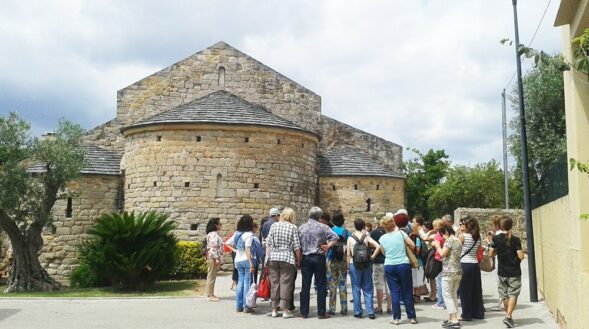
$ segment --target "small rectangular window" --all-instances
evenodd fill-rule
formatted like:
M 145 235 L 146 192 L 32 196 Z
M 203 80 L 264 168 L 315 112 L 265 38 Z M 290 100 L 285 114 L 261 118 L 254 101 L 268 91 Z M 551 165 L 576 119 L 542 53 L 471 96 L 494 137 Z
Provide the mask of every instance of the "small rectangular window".
M 376 190 L 379 190 L 379 186 L 380 187 L 378 183 L 376 186 Z
M 277 144 L 281 145 L 279 144 L 281 144 L 281 140 L 279 139 L 277 139 Z
M 332 185 L 332 190 L 335 191 L 336 189 L 335 185 Z
M 245 142 L 248 143 L 249 141 L 249 137 L 245 137 Z
M 195 231 L 198 229 L 198 224 L 191 224 L 190 226 L 190 230 Z
M 72 204 L 72 198 L 68 198 L 67 201 L 66 214 L 66 218 L 71 218 L 72 216 L 73 209 Z
M 354 186 L 354 190 L 358 190 L 358 186 L 356 183 Z
M 184 187 L 190 187 L 190 182 L 185 182 L 184 185 Z
M 161 141 L 162 138 L 163 137 L 158 135 L 156 138 L 157 141 Z
M 201 136 L 197 136 L 196 139 L 197 142 L 201 142 L 202 140 Z
M 153 184 L 154 187 L 157 187 L 157 182 L 154 181 Z
M 259 188 L 259 183 L 254 183 L 254 188 L 257 188 L 255 189 Z

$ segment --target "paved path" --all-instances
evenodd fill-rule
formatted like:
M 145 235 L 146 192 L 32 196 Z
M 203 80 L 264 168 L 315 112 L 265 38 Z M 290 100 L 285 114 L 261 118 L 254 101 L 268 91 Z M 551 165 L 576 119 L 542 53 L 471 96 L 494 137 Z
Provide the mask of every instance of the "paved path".
M 281 318 L 274 319 L 268 316 L 269 308 L 268 302 L 260 302 L 256 314 L 234 313 L 234 294 L 230 289 L 230 275 L 223 275 L 218 279 L 216 294 L 222 298 L 221 302 L 209 302 L 203 298 L 177 298 L 81 299 L 0 299 L 0 329 L 90 329 L 107 328 L 111 329 L 156 328 L 168 329 L 201 328 L 321 328 L 348 327 L 352 324 L 354 328 L 391 328 L 390 315 L 379 316 L 376 320 L 356 319 L 351 316 L 335 316 L 327 320 L 291 318 L 285 320 Z M 557 329 L 550 314 L 542 302 L 532 304 L 529 300 L 527 269 L 524 265 L 524 280 L 520 303 L 513 316 L 518 328 L 543 329 Z M 448 318 L 445 310 L 432 309 L 430 303 L 420 303 L 416 305 L 418 325 L 409 325 L 404 313 L 401 328 L 441 328 L 441 320 Z M 502 323 L 503 313 L 488 311 L 485 320 L 463 323 L 464 328 L 490 329 L 505 328 Z M 488 310 L 497 299 L 496 273 L 483 273 L 483 284 L 485 303 Z M 311 316 L 315 315 L 315 295 L 311 294 Z M 349 290 L 349 299 L 351 299 L 351 290 Z

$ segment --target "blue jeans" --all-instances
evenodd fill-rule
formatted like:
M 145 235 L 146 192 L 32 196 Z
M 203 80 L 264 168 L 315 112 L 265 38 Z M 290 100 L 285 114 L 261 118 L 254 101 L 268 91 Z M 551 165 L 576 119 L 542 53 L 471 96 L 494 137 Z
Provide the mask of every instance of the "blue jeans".
M 363 313 L 361 301 L 361 294 L 363 291 L 366 310 L 369 315 L 374 314 L 373 301 L 373 289 L 372 268 L 372 264 L 364 268 L 356 268 L 352 262 L 349 268 L 352 287 L 354 310 L 354 314 L 355 316 L 364 314 Z
M 442 280 L 441 273 L 434 279 L 436 280 L 437 290 L 437 300 L 436 304 L 440 306 L 445 306 L 442 290 Z
M 401 311 L 399 297 L 401 296 L 404 302 L 405 307 L 408 319 L 412 319 L 416 318 L 416 314 L 414 305 L 413 294 L 412 272 L 410 264 L 401 264 L 397 265 L 385 265 L 384 270 L 392 301 L 393 319 L 401 319 Z
M 238 281 L 236 291 L 236 310 L 241 311 L 246 307 L 246 302 L 245 298 L 250 287 L 251 283 L 251 276 L 249 262 L 248 260 L 244 260 L 236 263 L 235 266 L 238 272 Z
M 301 267 L 302 281 L 302 286 L 300 294 L 300 313 L 304 316 L 308 316 L 310 299 L 310 290 L 313 277 L 314 277 L 317 290 L 317 311 L 319 316 L 326 314 L 326 298 L 327 294 L 326 285 L 327 280 L 326 277 L 326 260 L 324 255 L 316 254 L 312 254 L 310 255 L 303 255 Z

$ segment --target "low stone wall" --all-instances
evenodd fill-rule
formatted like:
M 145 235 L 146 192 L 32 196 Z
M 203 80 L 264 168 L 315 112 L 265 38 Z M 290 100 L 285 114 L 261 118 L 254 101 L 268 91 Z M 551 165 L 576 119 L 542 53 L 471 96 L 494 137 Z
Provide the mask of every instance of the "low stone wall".
M 477 220 L 481 229 L 481 233 L 484 234 L 489 230 L 494 230 L 491 221 L 492 217 L 496 215 L 508 215 L 513 219 L 514 223 L 512 230 L 512 233 L 520 238 L 522 243 L 522 249 L 527 253 L 527 238 L 525 220 L 525 215 L 523 209 L 493 209 L 471 208 L 459 208 L 454 211 L 455 222 L 461 218 L 467 216 L 471 216 Z

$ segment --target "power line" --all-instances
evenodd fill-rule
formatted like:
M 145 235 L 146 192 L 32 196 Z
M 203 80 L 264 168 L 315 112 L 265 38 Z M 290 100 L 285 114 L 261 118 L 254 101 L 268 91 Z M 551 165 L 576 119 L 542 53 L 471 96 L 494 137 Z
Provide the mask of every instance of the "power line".
M 531 47 L 533 43 L 541 25 L 546 15 L 548 9 L 552 0 L 548 0 L 546 7 L 539 22 L 538 22 L 537 26 L 528 46 L 529 47 Z M 516 72 L 514 72 L 511 77 L 506 86 L 504 89 L 507 89 L 512 82 L 516 74 Z M 524 57 L 521 62 L 523 63 L 523 62 L 528 58 Z

